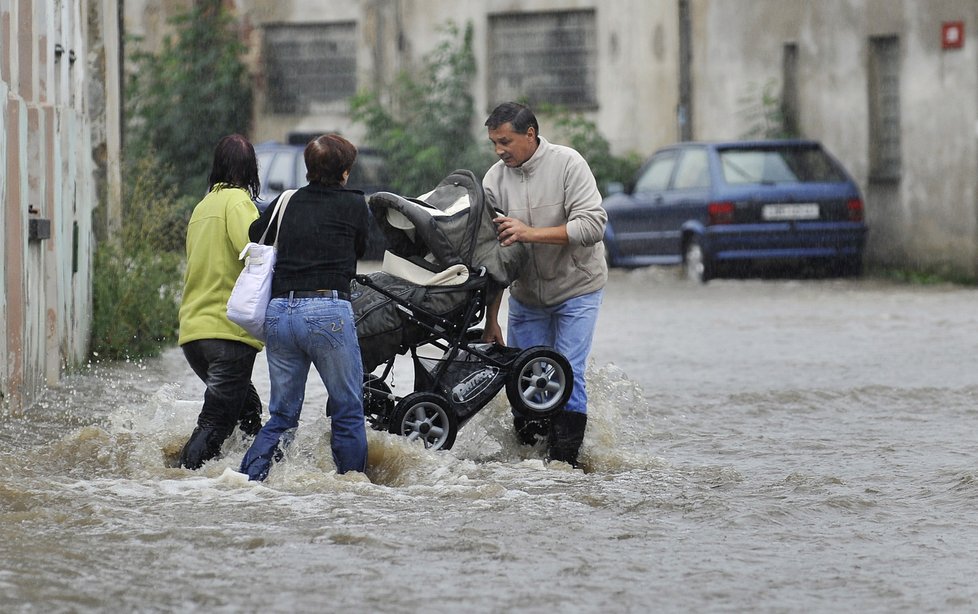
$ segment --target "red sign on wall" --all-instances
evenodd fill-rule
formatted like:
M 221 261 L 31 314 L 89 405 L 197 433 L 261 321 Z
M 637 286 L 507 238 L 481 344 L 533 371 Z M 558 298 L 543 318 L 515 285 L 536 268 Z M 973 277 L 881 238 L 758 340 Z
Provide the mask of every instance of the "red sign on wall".
M 942 22 L 942 35 L 941 37 L 943 49 L 957 49 L 963 47 L 964 39 L 964 21 L 954 21 L 952 22 Z

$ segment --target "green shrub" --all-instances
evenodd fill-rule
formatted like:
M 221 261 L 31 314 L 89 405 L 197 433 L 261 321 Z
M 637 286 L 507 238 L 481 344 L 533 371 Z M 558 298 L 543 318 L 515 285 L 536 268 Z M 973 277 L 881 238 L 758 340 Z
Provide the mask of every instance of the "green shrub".
M 220 0 L 203 0 L 169 20 L 175 33 L 166 37 L 158 54 L 136 51 L 129 57 L 128 65 L 130 69 L 126 91 L 126 155 L 141 159 L 152 152 L 168 164 L 160 170 L 166 184 L 176 186 L 179 194 L 201 196 L 204 192 L 215 146 L 222 137 L 232 133 L 249 134 L 253 100 L 251 79 L 242 58 L 247 51 L 230 12 L 223 8 Z
M 167 168 L 151 155 L 132 163 L 130 171 L 131 182 L 124 187 L 123 224 L 119 235 L 97 247 L 94 260 L 92 337 L 90 347 L 93 356 L 102 359 L 136 358 L 157 355 L 162 348 L 175 342 L 178 326 L 178 307 L 182 281 L 183 245 L 189 213 L 195 203 L 177 196 L 176 187 L 163 185 L 165 174 L 158 171 Z
M 433 52 L 424 57 L 422 67 L 416 72 L 402 72 L 391 86 L 385 88 L 385 94 L 374 91 L 361 92 L 351 100 L 351 115 L 354 121 L 366 126 L 366 144 L 382 152 L 386 158 L 392 189 L 402 194 L 417 195 L 428 191 L 453 170 L 463 168 L 471 170 L 481 177 L 493 162 L 492 150 L 475 139 L 472 133 L 475 117 L 471 85 L 476 69 L 472 46 L 473 28 L 469 23 L 463 31 L 450 22 L 438 29 L 446 36 Z
M 424 57 L 422 67 L 416 72 L 403 71 L 394 83 L 384 89 L 384 95 L 374 91 L 361 92 L 351 100 L 351 117 L 366 127 L 366 143 L 384 153 L 391 173 L 391 188 L 403 194 L 420 194 L 430 189 L 453 169 L 468 168 L 481 177 L 496 160 L 482 127 L 476 137 L 472 126 L 482 126 L 482 118 L 476 118 L 471 90 L 476 68 L 472 44 L 473 27 L 469 23 L 463 31 L 450 22 L 439 29 L 446 37 L 431 54 Z M 588 161 L 602 191 L 611 182 L 628 183 L 642 162 L 642 157 L 634 153 L 619 157 L 611 154 L 609 145 L 593 122 L 555 106 L 542 105 L 534 111 L 540 116 L 551 115 L 560 134 L 553 141 L 567 144 L 578 150 Z
M 91 350 L 92 356 L 100 360 L 126 359 L 153 356 L 175 341 L 178 327 L 177 312 L 177 298 L 180 288 L 181 257 L 171 252 L 155 252 L 147 247 L 127 254 L 118 243 L 109 242 L 101 245 L 96 250 L 94 266 L 95 272 L 93 287 L 94 307 Z
M 762 85 L 752 82 L 747 85 L 744 93 L 738 100 L 740 108 L 738 112 L 746 128 L 740 134 L 740 139 L 772 139 L 795 138 L 800 136 L 787 128 L 782 108 L 782 99 L 779 89 L 781 84 L 775 79 L 770 79 Z
M 185 235 L 191 211 L 205 191 L 214 149 L 221 137 L 233 133 L 248 134 L 252 105 L 251 82 L 242 58 L 246 50 L 229 12 L 224 9 L 220 0 L 202 0 L 171 20 L 175 34 L 166 38 L 158 55 L 137 51 L 128 58 L 131 70 L 125 94 L 126 121 L 122 221 L 120 233 L 97 246 L 94 261 L 91 353 L 100 360 L 154 356 L 177 339 L 179 298 L 182 286 Z
M 555 138 L 560 142 L 565 143 L 579 152 L 587 161 L 602 193 L 606 192 L 609 183 L 618 183 L 624 185 L 631 181 L 644 159 L 637 153 L 631 152 L 623 156 L 617 156 L 611 153 L 609 142 L 600 132 L 596 124 L 579 114 L 571 112 L 562 107 L 551 105 L 542 105 L 539 110 L 539 118 L 548 117 L 553 123 L 558 133 Z

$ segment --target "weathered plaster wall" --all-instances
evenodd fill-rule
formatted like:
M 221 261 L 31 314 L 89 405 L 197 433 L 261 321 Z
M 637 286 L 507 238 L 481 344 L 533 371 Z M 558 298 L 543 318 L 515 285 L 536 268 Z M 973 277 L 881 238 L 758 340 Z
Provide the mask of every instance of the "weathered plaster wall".
M 86 359 L 91 316 L 91 263 L 95 244 L 93 218 L 100 205 L 107 218 L 119 209 L 119 55 L 118 8 L 117 0 L 0 0 L 0 169 L 4 174 L 0 195 L 0 264 L 3 293 L 0 299 L 0 390 L 4 406 L 17 412 L 32 405 L 47 385 L 56 385 L 64 369 Z M 31 224 L 40 224 L 43 232 L 35 238 L 31 234 Z M 95 152 L 103 152 L 97 161 Z

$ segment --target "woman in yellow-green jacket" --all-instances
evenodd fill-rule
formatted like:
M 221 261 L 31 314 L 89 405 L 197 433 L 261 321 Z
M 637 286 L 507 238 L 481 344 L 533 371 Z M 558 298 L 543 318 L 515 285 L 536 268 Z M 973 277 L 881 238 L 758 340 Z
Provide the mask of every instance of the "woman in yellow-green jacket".
M 249 226 L 260 215 L 254 201 L 260 188 L 255 150 L 251 143 L 241 135 L 231 135 L 223 138 L 217 145 L 209 181 L 209 192 L 194 209 L 187 229 L 186 246 L 187 264 L 179 317 L 180 324 L 179 343 L 190 366 L 206 386 L 203 404 L 194 431 L 180 453 L 180 466 L 194 470 L 219 454 L 222 445 L 237 424 L 245 435 L 252 436 L 260 430 L 262 405 L 251 379 L 255 359 L 263 344 L 227 318 L 226 304 L 243 265 L 238 256 L 249 241 Z

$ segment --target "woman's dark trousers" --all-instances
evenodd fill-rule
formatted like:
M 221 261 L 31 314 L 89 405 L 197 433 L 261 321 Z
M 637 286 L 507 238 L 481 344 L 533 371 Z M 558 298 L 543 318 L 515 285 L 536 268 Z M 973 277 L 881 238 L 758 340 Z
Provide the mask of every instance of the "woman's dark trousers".
M 197 421 L 197 426 L 183 448 L 180 458 L 180 466 L 190 469 L 199 469 L 205 462 L 219 455 L 222 445 L 237 424 L 246 435 L 254 435 L 260 430 L 262 405 L 251 379 L 258 350 L 244 343 L 220 339 L 199 339 L 182 345 L 185 357 L 193 370 L 206 386 L 203 405 Z

